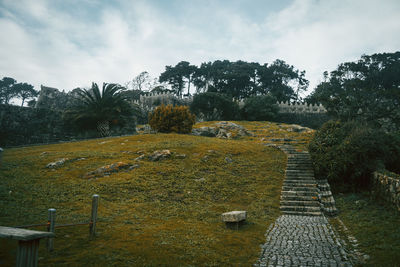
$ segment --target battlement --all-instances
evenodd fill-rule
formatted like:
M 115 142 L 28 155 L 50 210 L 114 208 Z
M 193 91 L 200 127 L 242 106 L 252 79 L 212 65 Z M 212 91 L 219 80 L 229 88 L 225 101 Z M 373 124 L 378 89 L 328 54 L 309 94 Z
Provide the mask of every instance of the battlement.
M 169 105 L 168 104 L 190 105 L 193 100 L 193 96 L 191 96 L 180 98 L 169 92 L 153 93 L 147 92 L 140 96 L 139 100 L 132 99 L 128 102 L 135 104 L 147 110 L 151 110 L 161 104 Z M 74 91 L 66 93 L 62 92 L 55 88 L 47 87 L 42 85 L 40 94 L 36 106 L 41 108 L 60 109 L 64 109 L 70 105 L 74 98 Z M 320 104 L 315 105 L 313 104 L 294 102 L 292 103 L 288 102 L 278 102 L 276 103 L 279 108 L 279 113 L 308 114 L 322 114 L 328 111 Z M 244 107 L 244 99 L 237 102 L 240 107 Z
M 287 102 L 278 102 L 277 104 L 279 108 L 279 112 L 282 113 L 326 113 L 327 111 L 323 105 L 322 104 L 318 104 L 314 105 L 315 104 L 301 103 L 296 102 L 291 104 L 288 100 Z

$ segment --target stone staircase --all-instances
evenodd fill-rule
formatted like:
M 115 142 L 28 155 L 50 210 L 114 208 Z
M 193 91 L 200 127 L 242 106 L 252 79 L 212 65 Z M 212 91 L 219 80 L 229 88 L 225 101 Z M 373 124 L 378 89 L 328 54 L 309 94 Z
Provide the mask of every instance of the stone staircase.
M 290 146 L 281 146 L 280 148 L 286 153 L 288 154 L 288 159 L 284 184 L 282 188 L 281 197 L 280 208 L 283 214 L 293 215 L 316 216 L 322 216 L 321 204 L 319 201 L 319 190 L 317 181 L 315 180 L 313 168 L 308 152 L 299 152 Z

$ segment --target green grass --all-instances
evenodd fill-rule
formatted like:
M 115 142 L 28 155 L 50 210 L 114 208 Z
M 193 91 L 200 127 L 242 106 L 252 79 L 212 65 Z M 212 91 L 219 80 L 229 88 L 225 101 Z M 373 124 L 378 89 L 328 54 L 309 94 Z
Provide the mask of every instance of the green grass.
M 340 211 L 339 216 L 350 231 L 357 239 L 360 244 L 359 248 L 363 252 L 370 256 L 370 260 L 364 265 L 369 266 L 400 266 L 400 215 L 398 211 L 389 204 L 375 199 L 371 199 L 367 193 L 359 193 L 355 194 L 340 194 L 335 196 L 337 207 Z
M 88 239 L 88 226 L 80 226 L 56 229 L 55 252 L 48 253 L 42 240 L 39 254 L 41 266 L 160 266 L 206 266 L 239 265 L 248 266 L 256 262 L 260 252 L 259 245 L 264 242 L 264 234 L 269 225 L 279 216 L 279 199 L 287 157 L 279 150 L 262 145 L 261 138 L 295 138 L 299 141 L 298 148 L 302 149 L 312 134 L 288 132 L 277 124 L 265 122 L 239 122 L 257 136 L 229 140 L 174 134 L 150 134 L 40 146 L 10 149 L 5 150 L 0 172 L 0 225 L 9 226 L 47 222 L 47 208 L 57 208 L 57 223 L 69 223 L 89 220 L 91 195 L 100 194 L 98 234 L 94 240 Z M 157 162 L 145 160 L 139 162 L 140 167 L 131 171 L 115 173 L 98 179 L 85 179 L 85 174 L 107 164 L 118 162 L 134 163 L 140 152 L 149 153 L 161 149 L 168 149 L 175 154 L 187 154 L 185 159 L 172 158 Z M 248 222 L 238 231 L 226 229 L 220 218 L 221 213 L 233 210 L 248 210 Z M 16 251 L 16 242 L 0 240 L 0 264 L 13 265 Z M 46 169 L 46 164 L 65 157 L 71 159 L 84 157 L 84 160 L 69 162 L 57 169 Z M 226 162 L 225 157 L 231 158 L 233 163 Z M 211 123 L 202 123 L 197 127 Z M 41 231 L 45 228 L 34 228 Z

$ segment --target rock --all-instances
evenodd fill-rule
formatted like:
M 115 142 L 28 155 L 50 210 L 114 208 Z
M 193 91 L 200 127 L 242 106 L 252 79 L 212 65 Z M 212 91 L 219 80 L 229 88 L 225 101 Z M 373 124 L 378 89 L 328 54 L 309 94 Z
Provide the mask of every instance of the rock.
M 150 155 L 147 157 L 152 161 L 157 161 L 165 159 L 171 157 L 171 153 L 170 150 L 157 150 L 159 151 L 155 151 Z
M 143 153 L 142 155 L 134 159 L 134 161 L 138 161 L 144 159 L 145 157 L 145 156 Z
M 186 154 L 179 154 L 175 156 L 175 158 L 180 159 L 185 159 L 187 157 Z
M 48 152 L 43 152 L 40 154 L 40 156 L 44 156 L 48 154 Z
M 46 168 L 50 168 L 51 169 L 59 167 L 65 164 L 69 159 L 67 158 L 63 158 L 59 160 L 54 162 L 48 163 L 46 166 Z
M 225 157 L 225 162 L 230 163 L 234 162 L 233 161 L 233 159 L 229 157 Z
M 130 167 L 135 166 L 135 165 L 130 164 L 122 162 L 119 162 L 103 166 L 99 168 L 94 171 L 88 172 L 85 176 L 85 178 L 89 178 L 102 177 L 108 175 L 109 175 L 112 173 L 118 172 L 125 169 L 132 170 L 130 169 L 134 169 Z M 135 167 L 134 168 L 138 167 L 138 165 Z
M 201 160 L 204 162 L 207 162 L 209 158 L 209 155 L 205 155 Z
M 97 143 L 101 145 L 104 144 L 111 142 L 109 141 L 102 141 L 104 142 L 102 142 Z
M 229 222 L 240 222 L 246 220 L 247 214 L 247 212 L 245 211 L 230 211 L 232 212 L 227 212 L 222 214 L 221 217 L 222 217 L 222 221 L 226 223 Z
M 218 132 L 216 128 L 214 127 L 200 127 L 202 128 L 198 128 L 192 129 L 192 134 L 197 136 L 201 136 L 214 137 L 216 136 Z
M 253 134 L 246 130 L 244 127 L 234 123 L 230 122 L 223 121 L 218 123 L 217 124 L 216 122 L 215 127 L 206 127 L 196 128 L 192 130 L 192 135 L 203 136 L 214 137 L 231 139 L 236 137 L 247 136 L 253 136 Z
M 312 132 L 313 130 L 307 127 L 300 126 L 300 125 L 293 124 L 291 125 L 286 126 L 286 130 L 290 132 Z
M 139 168 L 141 166 L 138 164 L 133 164 L 135 165 L 131 165 L 128 169 L 128 170 L 132 170 L 136 168 Z

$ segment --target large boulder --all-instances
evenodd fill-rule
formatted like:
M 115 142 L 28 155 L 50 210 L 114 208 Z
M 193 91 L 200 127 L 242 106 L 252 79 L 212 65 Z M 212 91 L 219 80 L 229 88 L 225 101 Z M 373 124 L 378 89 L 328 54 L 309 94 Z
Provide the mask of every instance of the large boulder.
M 192 135 L 204 136 L 222 138 L 231 139 L 244 136 L 253 136 L 253 134 L 247 130 L 242 126 L 231 122 L 222 121 L 217 123 L 212 127 L 206 127 L 196 128 L 192 130 Z

